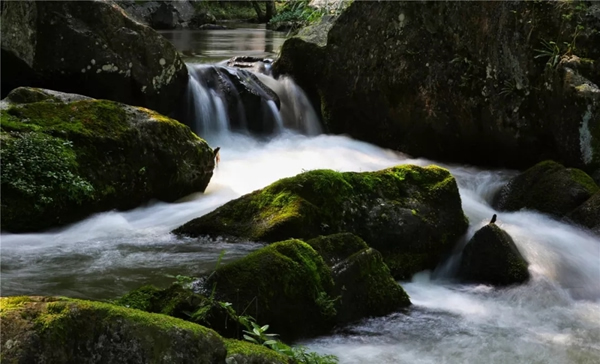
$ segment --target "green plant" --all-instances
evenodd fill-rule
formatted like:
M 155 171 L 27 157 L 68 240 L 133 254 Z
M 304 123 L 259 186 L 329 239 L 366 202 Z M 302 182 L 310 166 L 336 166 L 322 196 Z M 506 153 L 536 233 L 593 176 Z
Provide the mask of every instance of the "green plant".
M 320 309 L 322 314 L 326 317 L 332 318 L 336 316 L 337 312 L 335 308 L 335 302 L 342 297 L 340 296 L 332 300 L 327 293 L 321 290 L 317 295 L 315 302 Z
M 540 58 L 548 57 L 546 64 L 547 66 L 554 67 L 557 65 L 560 59 L 560 52 L 561 54 L 560 47 L 553 41 L 548 41 L 541 39 L 542 48 L 534 50 L 538 53 L 534 57 L 535 59 Z
M 41 133 L 30 132 L 26 133 L 12 133 L 13 138 L 4 141 L 0 153 L 0 159 L 2 164 L 1 179 L 2 188 L 9 188 L 28 198 L 36 199 L 35 209 L 41 210 L 49 205 L 58 206 L 69 200 L 74 200 L 80 203 L 93 197 L 94 188 L 90 183 L 76 174 L 78 165 L 71 141 L 56 138 Z
M 328 12 L 325 10 L 309 6 L 309 1 L 304 0 L 302 1 L 289 1 L 281 8 L 279 13 L 272 18 L 269 23 L 272 24 L 283 22 L 295 22 L 299 23 L 303 26 L 319 21 Z
M 499 95 L 504 96 L 509 96 L 515 94 L 518 90 L 517 83 L 513 80 L 509 80 L 504 83 L 504 85 L 499 93 Z
M 300 346 L 298 347 L 294 347 L 291 349 L 292 353 L 290 356 L 291 358 L 299 363 L 310 364 L 333 364 L 338 363 L 338 358 L 334 355 L 325 355 L 319 354 L 315 352 L 310 352 L 304 347 Z

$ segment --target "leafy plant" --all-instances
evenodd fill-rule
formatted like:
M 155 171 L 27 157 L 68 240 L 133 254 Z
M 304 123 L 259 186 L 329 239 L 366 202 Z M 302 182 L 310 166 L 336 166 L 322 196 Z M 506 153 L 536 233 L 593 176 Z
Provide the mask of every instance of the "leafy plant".
M 555 43 L 557 42 L 551 41 L 541 40 L 542 48 L 534 50 L 538 53 L 534 57 L 535 59 L 540 58 L 548 57 L 546 64 L 547 66 L 554 67 L 557 65 L 560 59 L 560 52 L 561 54 L 560 47 Z
M 14 138 L 4 141 L 0 154 L 2 164 L 1 175 L 1 183 L 4 188 L 8 187 L 25 196 L 36 200 L 35 207 L 40 210 L 50 205 L 59 206 L 69 200 L 74 200 L 80 203 L 89 198 L 93 197 L 94 187 L 87 181 L 76 174 L 77 167 L 76 156 L 73 150 L 71 141 L 56 138 L 40 133 L 31 132 L 27 133 L 13 134 Z

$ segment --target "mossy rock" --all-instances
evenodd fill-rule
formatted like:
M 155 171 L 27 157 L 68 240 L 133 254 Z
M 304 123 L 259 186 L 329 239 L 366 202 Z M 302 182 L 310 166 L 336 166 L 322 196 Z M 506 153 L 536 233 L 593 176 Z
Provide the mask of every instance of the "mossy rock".
M 271 332 L 280 334 L 283 339 L 290 339 L 322 333 L 331 328 L 334 322 L 335 312 L 332 298 L 328 296 L 333 286 L 330 270 L 318 253 L 307 244 L 298 240 L 290 240 L 276 243 L 260 249 L 237 261 L 218 268 L 204 283 L 206 291 L 216 290 L 216 298 L 220 301 L 231 303 L 234 310 L 240 315 L 250 315 L 261 325 L 268 324 Z
M 374 172 L 337 172 L 330 170 L 315 170 L 280 180 L 261 190 L 255 191 L 230 202 L 210 213 L 185 224 L 173 232 L 180 235 L 197 236 L 205 235 L 242 237 L 254 241 L 273 242 L 293 238 L 306 239 L 343 232 L 351 232 L 365 240 L 368 245 L 380 251 L 396 279 L 408 278 L 418 271 L 434 268 L 451 249 L 458 238 L 467 231 L 468 222 L 463 212 L 456 182 L 448 170 L 436 166 L 422 167 L 411 165 L 405 165 Z M 400 257 L 409 264 L 397 264 L 393 257 Z
M 331 296 L 335 297 L 336 321 L 340 323 L 347 323 L 364 317 L 385 315 L 411 305 L 409 297 L 403 289 L 393 278 L 387 265 L 379 252 L 371 248 L 358 236 L 348 233 L 341 233 L 332 235 L 318 237 L 307 241 L 323 258 L 332 270 L 332 276 L 335 284 Z
M 513 211 L 524 209 L 536 210 L 557 217 L 561 217 L 578 207 L 600 189 L 591 177 L 581 170 L 574 168 L 566 168 L 560 164 L 553 161 L 545 161 L 537 164 L 514 178 L 497 193 L 494 202 L 495 207 L 502 210 Z
M 163 315 L 148 313 L 104 303 L 53 297 L 9 297 L 0 299 L 0 303 L 2 362 L 13 363 L 99 363 L 224 363 L 227 355 L 227 347 L 223 339 L 214 331 L 186 321 Z
M 1 16 L 2 46 L 2 97 L 15 88 L 23 86 L 45 87 L 149 108 L 165 114 L 173 112 L 186 89 L 188 80 L 187 67 L 172 44 L 154 30 L 133 20 L 114 2 L 92 1 L 85 3 L 70 1 L 18 1 L 3 4 Z
M 574 210 L 570 212 L 565 216 L 565 220 L 577 224 L 586 228 L 600 236 L 600 192 L 596 192 L 593 196 Z
M 463 281 L 496 285 L 501 286 L 522 283 L 529 279 L 528 263 L 522 256 L 510 235 L 493 223 L 491 223 L 478 230 L 467 244 L 463 250 L 462 259 L 459 268 L 459 276 Z
M 164 314 L 190 321 L 212 329 L 224 337 L 235 338 L 240 338 L 245 327 L 236 312 L 226 303 L 217 301 L 195 292 L 192 285 L 185 287 L 180 284 L 176 283 L 165 289 L 160 289 L 150 285 L 141 287 L 132 291 L 115 301 L 116 305 L 143 310 L 148 312 Z
M 255 345 L 247 342 L 233 339 L 226 339 L 225 341 L 227 349 L 227 355 L 226 364 L 277 364 L 292 363 L 289 357 L 262 346 Z
M 359 237 L 351 233 L 340 233 L 329 235 L 316 237 L 305 242 L 308 244 L 320 254 L 328 266 L 332 267 L 356 253 L 368 247 L 365 241 Z
M 130 106 L 111 101 L 94 99 L 40 89 L 20 88 L 13 91 L 0 105 L 0 129 L 2 169 L 1 174 L 2 198 L 2 230 L 14 232 L 35 231 L 66 224 L 82 219 L 92 213 L 114 209 L 132 209 L 153 199 L 171 202 L 194 192 L 204 191 L 213 173 L 214 157 L 212 149 L 185 125 L 145 108 Z M 20 99 L 27 103 L 14 103 Z

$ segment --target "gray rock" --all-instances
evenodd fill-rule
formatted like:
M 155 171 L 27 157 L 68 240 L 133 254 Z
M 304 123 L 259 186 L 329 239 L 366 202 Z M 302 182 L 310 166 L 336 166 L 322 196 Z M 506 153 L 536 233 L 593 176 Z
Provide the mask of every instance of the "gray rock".
M 1 18 L 2 40 L 2 97 L 15 88 L 21 86 L 43 87 L 150 108 L 163 113 L 170 113 L 187 87 L 187 69 L 175 49 L 168 41 L 153 30 L 133 20 L 115 3 L 100 1 L 76 2 L 32 1 L 4 2 Z

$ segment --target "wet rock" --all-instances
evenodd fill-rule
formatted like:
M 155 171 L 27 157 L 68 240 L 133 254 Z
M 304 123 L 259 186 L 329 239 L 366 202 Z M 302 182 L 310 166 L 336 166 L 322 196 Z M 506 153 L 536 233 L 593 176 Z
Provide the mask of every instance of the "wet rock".
M 35 231 L 74 222 L 96 212 L 114 209 L 130 209 L 154 199 L 172 202 L 193 192 L 204 191 L 212 175 L 214 167 L 214 156 L 211 148 L 185 125 L 145 108 L 130 106 L 110 101 L 93 99 L 81 96 L 40 89 L 18 88 L 0 103 L 2 150 L 2 229 L 10 232 Z
M 281 50 L 281 56 L 274 66 L 274 74 L 290 74 L 307 93 L 322 114 L 328 132 L 342 133 L 383 146 L 420 156 L 463 163 L 524 168 L 549 158 L 590 172 L 600 167 L 600 75 L 598 66 L 600 58 L 600 31 L 595 4 L 588 2 L 575 3 L 545 2 L 490 2 L 483 5 L 471 2 L 426 2 L 402 1 L 373 3 L 356 1 L 352 3 L 337 19 L 324 37 L 299 36 L 286 40 Z M 580 57 L 579 66 L 572 61 L 560 62 L 564 55 Z
M 161 2 L 157 9 L 151 15 L 149 24 L 152 28 L 161 30 L 164 29 L 174 29 L 178 27 L 181 27 L 179 13 L 174 7 L 172 3 Z
M 590 230 L 600 236 L 600 192 L 596 192 L 595 194 L 577 208 L 570 212 L 565 217 L 566 221 L 580 225 Z
M 545 161 L 535 165 L 513 179 L 496 194 L 494 202 L 494 206 L 498 209 L 513 211 L 524 209 L 536 210 L 557 217 L 561 217 L 575 209 L 587 200 L 600 189 L 591 177 L 581 170 L 574 168 L 566 168 L 560 164 L 552 161 Z M 582 213 L 587 210 L 581 210 Z
M 528 264 L 519 251 L 509 234 L 494 224 L 488 224 L 476 232 L 464 249 L 461 262 L 459 268 L 459 276 L 462 280 L 467 282 L 482 283 L 502 286 L 526 282 L 529 279 Z
M 163 315 L 153 314 L 103 303 L 55 297 L 21 297 L 0 298 L 1 308 L 0 312 L 2 333 L 2 360 L 8 362 L 39 363 L 95 363 L 99 362 L 122 363 L 224 363 L 227 356 L 227 348 L 223 339 L 214 331 L 192 323 Z
M 100 1 L 80 2 L 72 1 L 21 1 L 2 3 L 2 97 L 15 88 L 21 86 L 43 87 L 150 108 L 162 113 L 170 113 L 185 90 L 188 78 L 187 69 L 175 49 L 168 41 L 153 30 L 133 20 L 115 3 Z
M 218 268 L 206 281 L 204 287 L 208 293 L 216 286 L 216 298 L 222 301 L 231 303 L 236 312 L 254 317 L 258 323 L 269 324 L 273 332 L 280 334 L 282 338 L 287 339 L 313 335 L 324 332 L 332 327 L 336 313 L 333 298 L 328 295 L 333 285 L 330 271 L 319 254 L 308 245 L 300 240 L 290 240 L 276 243 L 256 251 L 241 259 Z
M 375 172 L 353 173 L 341 173 L 328 170 L 315 170 L 280 180 L 261 190 L 248 194 L 230 202 L 208 214 L 193 220 L 176 229 L 174 233 L 181 235 L 196 236 L 204 235 L 241 237 L 255 241 L 275 242 L 289 238 L 299 238 L 308 239 L 319 236 L 343 232 L 351 232 L 363 238 L 369 246 L 380 251 L 395 278 L 408 278 L 418 271 L 434 268 L 466 230 L 468 224 L 462 210 L 456 182 L 447 170 L 434 166 L 425 168 L 406 165 Z
M 226 26 L 217 24 L 205 24 L 198 26 L 197 29 L 202 30 L 223 30 L 230 29 Z
M 331 296 L 336 298 L 336 322 L 342 324 L 366 317 L 387 315 L 410 305 L 410 299 L 404 290 L 393 278 L 380 253 L 374 249 L 368 247 L 364 241 L 355 235 L 347 233 L 323 236 L 307 241 L 324 259 L 327 264 L 331 267 L 334 286 Z

